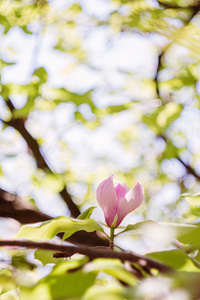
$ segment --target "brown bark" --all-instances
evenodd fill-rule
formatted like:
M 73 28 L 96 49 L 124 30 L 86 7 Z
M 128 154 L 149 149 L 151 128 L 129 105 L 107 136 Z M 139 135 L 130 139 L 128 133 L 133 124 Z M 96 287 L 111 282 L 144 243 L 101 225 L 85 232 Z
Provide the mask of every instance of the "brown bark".
M 23 224 L 28 224 L 38 222 L 46 221 L 52 219 L 52 217 L 26 205 L 24 203 L 20 197 L 14 194 L 8 192 L 0 188 L 0 217 L 12 218 L 18 221 Z M 83 231 L 79 231 L 71 236 L 66 240 L 75 244 L 83 244 L 93 246 L 109 246 L 109 242 L 104 236 L 99 233 L 94 232 L 90 233 Z M 58 236 L 62 237 L 62 233 Z
M 144 270 L 153 268 L 158 270 L 163 273 L 168 272 L 175 272 L 172 268 L 168 266 L 163 263 L 153 259 L 146 256 L 140 255 L 130 251 L 123 251 L 121 252 L 112 250 L 112 249 L 104 247 L 104 248 L 93 247 L 79 246 L 61 245 L 57 244 L 42 242 L 22 241 L 15 240 L 11 241 L 0 241 L 0 247 L 3 246 L 20 247 L 34 249 L 40 248 L 39 249 L 58 251 L 62 255 L 53 255 L 56 257 L 69 257 L 76 253 L 88 256 L 90 260 L 98 258 L 107 258 L 118 259 L 123 262 L 127 261 L 132 263 L 136 263 Z
M 30 133 L 27 130 L 25 126 L 25 120 L 21 118 L 12 118 L 10 121 L 6 122 L 4 120 L 4 123 L 14 128 L 19 132 L 26 142 L 33 155 L 35 158 L 38 168 L 44 169 L 43 170 L 51 173 L 52 171 L 51 169 L 46 162 L 44 156 L 41 152 L 39 145 L 36 139 L 34 139 Z M 71 213 L 71 216 L 75 218 L 80 214 L 80 211 L 72 199 L 67 190 L 67 187 L 65 187 L 59 193 L 67 205 Z M 12 113 L 15 109 L 15 108 L 10 99 L 6 99 L 6 103 L 8 107 L 11 111 Z

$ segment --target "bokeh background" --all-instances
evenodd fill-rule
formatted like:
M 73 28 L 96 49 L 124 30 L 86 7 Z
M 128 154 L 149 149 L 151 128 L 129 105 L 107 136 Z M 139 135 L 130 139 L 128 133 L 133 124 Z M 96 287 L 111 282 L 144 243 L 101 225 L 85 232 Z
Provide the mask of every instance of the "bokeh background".
M 200 91 L 200 32 L 199 1 L 113 0 L 66 1 L 62 0 L 32 0 L 16 1 L 0 1 L 0 64 L 1 68 L 0 103 L 0 186 L 1 190 L 0 211 L 0 238 L 12 238 L 22 224 L 42 221 L 49 217 L 64 216 L 77 217 L 80 212 L 93 205 L 97 207 L 91 216 L 98 221 L 104 222 L 103 215 L 96 201 L 95 192 L 100 182 L 113 174 L 116 180 L 125 181 L 131 189 L 138 181 L 145 188 L 145 201 L 137 211 L 132 213 L 123 221 L 122 225 L 148 220 L 170 222 L 197 223 L 200 212 L 194 205 L 194 197 L 198 201 L 200 170 L 200 113 L 199 109 Z M 142 238 L 128 235 L 117 239 L 118 245 L 143 253 L 164 248 L 160 239 Z
M 145 201 L 138 209 L 127 216 L 120 225 L 136 224 L 137 230 L 128 231 L 115 239 L 116 246 L 145 255 L 141 263 L 126 263 L 114 260 L 98 259 L 89 263 L 76 256 L 62 262 L 52 258 L 52 251 L 34 251 L 11 248 L 0 248 L 0 299 L 5 300 L 54 300 L 58 299 L 109 300 L 136 299 L 153 300 L 183 300 L 200 299 L 199 279 L 200 259 L 200 219 L 200 65 L 200 1 L 196 0 L 6 0 L 0 0 L 0 241 L 13 239 L 22 225 L 46 221 L 58 216 L 76 218 L 89 207 L 96 207 L 90 217 L 99 222 L 104 222 L 104 216 L 96 200 L 96 189 L 101 182 L 113 174 L 115 179 L 124 182 L 131 188 L 138 182 L 145 188 Z M 67 242 L 92 246 L 108 246 L 108 242 L 97 232 L 91 233 L 80 231 L 70 237 Z M 154 269 L 148 265 L 148 257 L 155 258 L 160 268 Z M 168 267 L 174 269 L 172 273 L 164 273 Z M 60 239 L 56 236 L 52 242 L 61 243 Z

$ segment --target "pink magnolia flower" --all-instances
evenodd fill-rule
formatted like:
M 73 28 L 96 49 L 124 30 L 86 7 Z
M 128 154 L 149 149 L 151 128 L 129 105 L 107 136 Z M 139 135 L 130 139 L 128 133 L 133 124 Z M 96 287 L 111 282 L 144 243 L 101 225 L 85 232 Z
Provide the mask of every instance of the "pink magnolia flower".
M 142 186 L 138 182 L 133 189 L 129 189 L 125 182 L 121 184 L 118 180 L 116 183 L 113 183 L 113 175 L 107 179 L 102 182 L 97 189 L 96 193 L 96 197 L 98 202 L 104 213 L 105 218 L 106 222 L 109 227 L 118 227 L 127 214 L 128 214 L 137 208 L 142 204 L 144 197 L 144 191 Z

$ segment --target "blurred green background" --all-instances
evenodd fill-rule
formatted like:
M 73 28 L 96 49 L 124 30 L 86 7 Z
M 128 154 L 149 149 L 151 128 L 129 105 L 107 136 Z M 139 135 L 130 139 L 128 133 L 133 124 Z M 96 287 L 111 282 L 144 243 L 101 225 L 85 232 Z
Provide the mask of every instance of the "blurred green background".
M 142 0 L 131 1 L 125 0 L 81 0 L 77 1 L 51 0 L 5 0 L 0 2 L 0 66 L 1 72 L 0 97 L 0 238 L 5 239 L 13 237 L 22 224 L 42 221 L 51 217 L 61 216 L 76 217 L 83 211 L 93 205 L 97 206 L 95 191 L 100 182 L 113 174 L 116 180 L 125 181 L 131 189 L 138 181 L 145 188 L 145 200 L 143 205 L 124 220 L 122 225 L 148 220 L 183 223 L 198 224 L 200 213 L 200 149 L 200 17 L 199 13 L 200 2 L 195 0 L 174 1 Z M 126 236 L 115 239 L 119 246 L 141 253 L 172 248 L 167 238 L 141 237 Z M 97 207 L 91 216 L 96 220 L 104 222 L 103 213 Z
M 81 211 L 95 203 L 95 189 L 101 181 L 112 174 L 132 187 L 139 181 L 145 188 L 145 203 L 138 213 L 131 216 L 132 221 L 145 219 L 179 221 L 194 221 L 197 217 L 190 203 L 178 197 L 184 193 L 194 194 L 199 192 L 200 160 L 199 67 L 200 34 L 199 27 L 199 2 L 149 1 L 0 1 L 1 56 L 0 137 L 0 182 L 1 188 L 19 195 L 28 204 L 34 205 L 43 212 L 52 216 L 67 215 L 77 217 L 76 207 L 69 210 L 63 190 L 67 190 L 76 206 Z M 95 211 L 94 217 L 102 219 L 101 212 Z

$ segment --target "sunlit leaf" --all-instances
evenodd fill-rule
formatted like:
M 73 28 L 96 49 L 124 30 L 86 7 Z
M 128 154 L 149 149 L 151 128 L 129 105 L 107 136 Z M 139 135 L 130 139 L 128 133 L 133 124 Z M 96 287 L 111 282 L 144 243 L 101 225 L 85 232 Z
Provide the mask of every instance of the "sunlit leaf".
M 163 107 L 160 107 L 154 112 L 150 115 L 144 115 L 143 118 L 143 122 L 147 124 L 155 134 L 159 135 L 162 134 L 163 130 L 164 130 L 174 121 L 180 116 L 182 109 L 183 111 L 183 106 L 174 102 L 170 102 Z
M 30 112 L 33 107 L 34 107 L 35 101 L 33 98 L 29 98 L 27 101 L 27 102 L 21 109 L 15 110 L 14 110 L 13 114 L 14 118 L 23 118 L 27 117 L 27 116 Z
M 165 251 L 150 253 L 147 254 L 147 256 L 158 260 L 162 262 L 176 270 L 190 272 L 200 272 L 200 269 L 196 267 L 191 258 L 182 250 L 168 250 L 170 251 Z
M 157 223 L 153 221 L 141 221 L 143 222 L 139 222 L 135 224 L 131 224 L 127 225 L 125 229 L 120 232 L 119 234 L 129 231 L 132 231 L 137 229 L 141 229 L 143 227 L 141 226 L 148 225 L 153 225 Z
M 21 25 L 23 26 L 20 26 L 25 33 L 27 34 L 31 34 L 33 33 L 29 30 L 28 30 L 26 25 Z
M 165 159 L 171 159 L 178 156 L 179 152 L 180 149 L 177 149 L 171 141 L 167 141 L 165 150 L 163 151 L 162 156 L 162 160 Z
M 12 256 L 12 265 L 13 267 L 23 271 L 26 270 L 34 270 L 36 267 L 36 265 L 28 260 L 27 257 L 26 253 L 23 251 L 13 251 L 15 253 Z
M 200 205 L 200 195 L 199 193 L 195 194 L 185 193 L 187 194 L 183 194 L 180 196 L 187 200 L 190 204 L 194 205 L 198 205 L 196 206 Z
M 16 64 L 12 62 L 7 62 L 4 60 L 0 59 L 0 69 L 6 66 L 12 65 Z
M 34 71 L 33 75 L 35 75 L 40 79 L 42 83 L 46 82 L 48 78 L 48 74 L 45 69 L 44 67 L 42 67 L 38 68 L 38 69 Z
M 136 281 L 136 277 L 126 270 L 123 265 L 119 260 L 109 259 L 97 259 L 92 262 L 93 263 L 87 264 L 88 265 L 84 268 L 89 272 L 100 272 L 102 271 L 115 277 L 127 284 L 129 285 L 133 285 Z
M 44 266 L 48 264 L 55 264 L 59 263 L 64 260 L 61 258 L 55 258 L 53 257 L 53 253 L 55 253 L 55 251 L 50 251 L 40 249 L 36 250 L 34 254 L 36 260 L 37 258 L 43 265 Z
M 157 123 L 159 127 L 164 128 L 166 127 L 179 117 L 181 112 L 183 108 L 183 106 L 174 102 L 169 102 L 158 115 L 157 118 Z
M 56 103 L 68 102 L 72 102 L 76 105 L 78 106 L 84 103 L 87 103 L 93 110 L 94 105 L 92 100 L 91 97 L 91 93 L 90 91 L 86 93 L 81 95 L 74 93 L 70 92 L 63 88 L 59 88 L 61 89 L 51 89 L 50 94 L 51 92 L 51 97 L 54 101 Z
M 21 227 L 19 231 L 15 237 L 15 239 L 21 238 L 25 238 L 31 240 L 37 240 L 50 239 L 54 237 L 57 233 L 64 232 L 64 234 L 63 239 L 67 239 L 69 237 L 74 233 L 81 230 L 84 230 L 88 232 L 92 232 L 96 230 L 103 232 L 103 229 L 97 223 L 97 222 L 91 219 L 81 220 L 70 219 L 66 217 L 57 217 L 52 220 L 37 224 L 32 225 L 25 225 Z
M 4 15 L 0 15 L 0 24 L 3 25 L 4 29 L 4 33 L 6 34 L 9 30 L 11 26 L 8 20 Z
M 92 299 L 99 300 L 103 300 L 101 299 L 108 300 L 122 300 L 123 298 L 123 291 L 121 287 L 116 285 L 102 285 L 98 284 L 100 285 L 94 285 L 89 288 L 85 296 L 87 300 L 94 300 Z
M 21 288 L 24 299 L 28 299 L 32 300 L 35 299 L 41 300 L 46 299 L 44 300 L 59 299 L 69 299 L 82 296 L 87 290 L 91 286 L 92 286 L 96 278 L 96 274 L 93 272 L 89 273 L 80 268 L 88 261 L 84 259 L 79 261 L 67 261 L 59 264 L 53 269 L 51 273 L 41 280 L 34 286 L 30 288 Z
M 94 206 L 92 207 L 90 207 L 80 214 L 77 219 L 82 220 L 89 219 L 92 213 L 95 208 Z
M 17 286 L 17 284 L 14 279 L 12 275 L 12 274 L 11 270 L 7 269 L 1 269 L 0 272 L 0 295 L 4 294 L 2 293 L 6 293 L 6 292 L 16 288 Z M 1 296 L 0 297 L 1 299 Z
M 178 238 L 180 242 L 187 244 L 189 244 L 191 246 L 195 248 L 200 249 L 200 227 L 198 226 L 195 227 L 197 228 L 194 228 L 188 232 L 187 231 L 182 233 Z
M 189 234 L 198 228 L 196 225 L 186 224 L 176 223 L 172 223 L 156 222 L 149 220 L 150 221 L 145 221 L 141 222 L 131 225 L 129 225 L 123 230 L 116 235 L 118 235 L 125 232 L 129 232 L 133 231 L 133 235 L 135 230 L 139 230 L 140 234 L 144 234 L 153 238 L 154 236 L 158 239 L 164 236 L 167 239 L 171 240 L 174 238 L 178 238 L 184 234 Z

